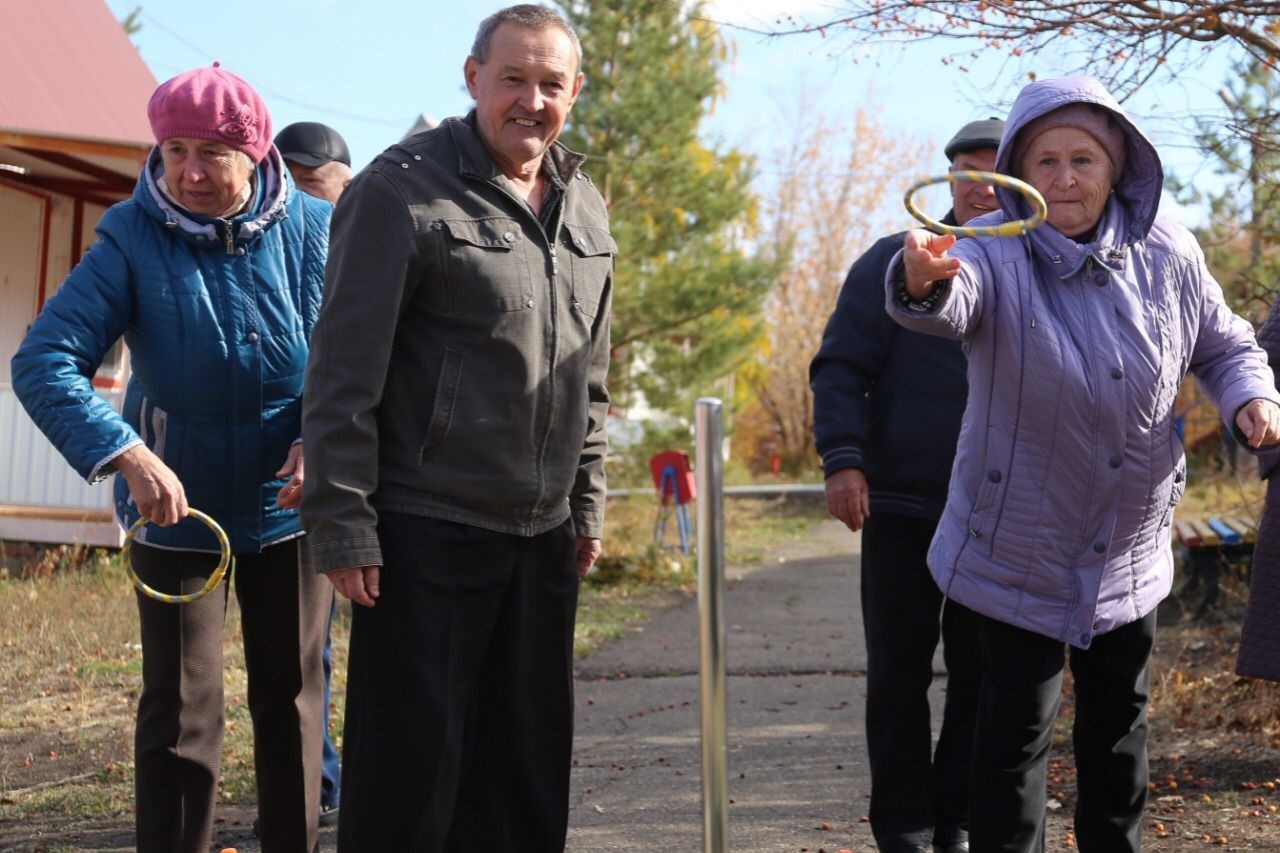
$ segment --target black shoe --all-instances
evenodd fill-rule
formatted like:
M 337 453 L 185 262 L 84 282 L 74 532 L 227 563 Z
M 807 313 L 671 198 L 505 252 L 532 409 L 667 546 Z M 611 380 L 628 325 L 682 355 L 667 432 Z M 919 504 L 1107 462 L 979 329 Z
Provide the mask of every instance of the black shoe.
M 962 840 L 934 846 L 935 853 L 969 853 L 970 849 L 968 840 Z

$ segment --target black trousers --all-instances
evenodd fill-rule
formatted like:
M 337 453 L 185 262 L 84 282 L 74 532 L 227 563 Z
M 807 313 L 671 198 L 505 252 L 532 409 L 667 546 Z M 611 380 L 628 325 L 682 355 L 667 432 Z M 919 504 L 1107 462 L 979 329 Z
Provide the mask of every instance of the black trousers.
M 233 579 L 241 612 L 249 706 L 254 728 L 254 753 L 263 853 L 309 853 L 318 849 L 321 748 L 324 721 L 322 651 L 333 588 L 325 579 L 299 565 L 300 538 L 265 548 L 261 553 L 237 555 Z M 138 853 L 207 853 L 210 847 L 223 741 L 223 633 L 228 594 L 225 582 L 202 600 L 182 605 L 163 603 L 137 593 L 143 657 L 143 684 L 135 730 L 136 831 Z M 185 551 L 171 551 L 135 544 L 131 553 L 134 569 L 144 582 L 164 592 L 194 592 L 202 586 L 217 562 L 216 555 Z
M 354 607 L 350 646 L 338 846 L 341 853 L 396 851 L 400 853 L 562 853 L 566 841 L 573 720 L 572 648 L 579 583 L 575 568 L 575 537 L 572 522 L 535 537 L 519 537 L 443 520 L 386 512 L 380 514 L 379 537 L 384 561 L 380 595 L 374 608 Z
M 1157 622 L 1154 614 L 1095 638 L 1087 651 L 1072 647 L 1064 654 L 1064 643 L 979 615 L 983 676 L 974 757 L 973 793 L 970 812 L 970 836 L 973 853 L 1032 853 L 1044 850 L 1047 766 L 1055 719 L 1059 709 L 1065 658 L 1069 658 L 1075 690 L 1074 752 L 1078 771 L 1078 797 L 1075 824 L 1077 848 L 1083 853 L 1139 853 L 1142 812 L 1146 802 L 1148 775 L 1146 707 L 1150 688 L 1150 660 Z
M 879 512 L 867 518 L 862 535 L 861 597 L 868 659 L 866 731 L 872 782 L 870 820 L 877 844 L 884 850 L 958 842 L 966 836 L 972 742 L 979 684 L 979 664 L 975 615 L 970 611 L 946 602 L 930 574 L 925 559 L 937 522 Z M 942 730 L 934 748 L 928 692 L 933 679 L 933 658 L 941 634 L 948 676 Z

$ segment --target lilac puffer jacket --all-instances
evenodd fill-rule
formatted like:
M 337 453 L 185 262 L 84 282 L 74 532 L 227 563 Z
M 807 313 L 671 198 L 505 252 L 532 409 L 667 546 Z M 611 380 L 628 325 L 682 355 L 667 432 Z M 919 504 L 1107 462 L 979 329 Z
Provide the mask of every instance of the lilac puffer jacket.
M 1194 238 L 1185 228 L 1156 216 L 1164 174 L 1156 150 L 1099 82 L 1084 76 L 1033 82 L 1015 100 L 998 154 L 997 170 L 1010 174 L 1013 143 L 1020 129 L 1035 118 L 1071 102 L 1093 103 L 1110 111 L 1127 133 L 1126 167 L 1103 212 L 1093 243 L 1079 245 L 1047 224 L 1021 238 L 978 238 L 961 241 L 951 252 L 963 265 L 931 311 L 916 312 L 900 304 L 901 256 L 891 263 L 886 281 L 887 309 L 903 327 L 961 339 L 968 357 L 969 394 L 945 511 L 929 553 L 931 571 L 946 596 L 985 615 L 1084 649 L 1099 635 L 1146 616 L 1168 593 L 1172 584 L 1171 514 L 1185 487 L 1185 458 L 1171 421 L 1174 401 L 1182 377 L 1192 371 L 1233 430 L 1235 413 L 1253 398 L 1278 399 L 1270 369 L 1248 323 L 1230 312 Z M 988 224 L 1026 216 L 1025 202 L 1013 192 L 1000 190 L 1001 210 L 970 224 Z

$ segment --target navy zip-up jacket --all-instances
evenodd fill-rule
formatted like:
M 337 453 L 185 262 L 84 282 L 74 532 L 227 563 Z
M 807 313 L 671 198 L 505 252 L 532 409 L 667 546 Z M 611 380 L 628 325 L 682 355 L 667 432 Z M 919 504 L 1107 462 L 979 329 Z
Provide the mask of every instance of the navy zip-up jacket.
M 814 435 L 826 477 L 846 468 L 861 469 L 868 480 L 871 512 L 938 520 L 943 509 L 967 395 L 966 361 L 958 342 L 901 328 L 884 310 L 884 278 L 888 264 L 903 244 L 905 232 L 882 238 L 854 263 L 842 288 L 818 352 L 810 366 L 810 382 L 814 397 Z M 950 212 L 944 222 L 956 222 Z

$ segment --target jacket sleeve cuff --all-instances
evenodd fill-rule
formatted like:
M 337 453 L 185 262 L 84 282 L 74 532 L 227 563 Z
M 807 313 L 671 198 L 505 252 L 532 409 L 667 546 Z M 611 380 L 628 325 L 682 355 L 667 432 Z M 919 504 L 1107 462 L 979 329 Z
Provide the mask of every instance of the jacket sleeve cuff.
M 822 462 L 824 477 L 829 477 L 841 470 L 853 468 L 865 470 L 861 448 L 854 446 L 846 446 L 832 449 L 823 454 Z
M 934 312 L 951 282 L 951 279 L 937 280 L 931 283 L 930 292 L 920 299 L 914 298 L 908 291 L 905 280 L 905 270 L 901 252 L 895 256 L 891 271 L 892 284 L 895 289 L 894 298 L 900 307 L 907 312 L 916 313 L 929 313 Z
M 319 573 L 324 573 L 358 567 L 383 565 L 379 539 L 375 536 L 315 542 L 308 537 L 303 548 L 303 566 Z
M 1261 448 L 1255 448 L 1250 445 L 1247 438 L 1236 422 L 1236 418 L 1241 410 L 1254 400 L 1261 399 L 1267 400 L 1279 406 L 1280 402 L 1275 391 L 1268 393 L 1248 393 L 1241 395 L 1229 403 L 1224 400 L 1224 404 L 1220 409 L 1224 424 L 1231 432 L 1232 436 L 1243 449 L 1254 454 L 1273 449 L 1280 445 L 1267 445 Z
M 901 249 L 893 258 L 885 273 L 885 310 L 900 325 L 912 330 L 962 339 L 965 331 L 958 325 L 951 308 L 956 290 L 954 278 L 934 282 L 931 292 L 921 301 L 912 300 L 905 286 L 905 268 L 903 262 L 903 253 Z M 934 331 L 944 327 L 946 332 Z
M 571 510 L 571 517 L 574 524 L 576 536 L 582 538 L 603 539 L 604 533 L 604 513 L 600 510 L 575 510 Z
M 109 478 L 117 470 L 113 464 L 116 459 L 131 448 L 144 443 L 141 438 L 135 438 L 112 452 L 94 465 L 85 479 L 91 486 Z

